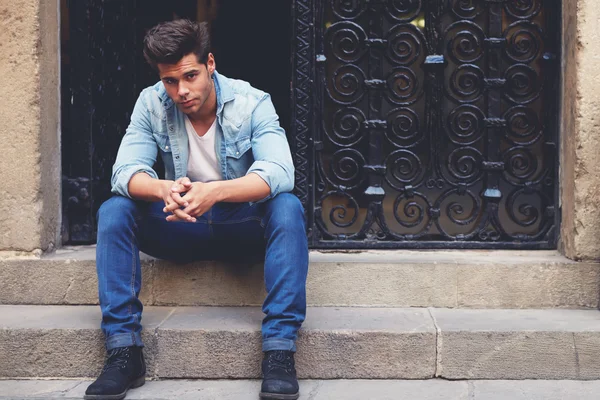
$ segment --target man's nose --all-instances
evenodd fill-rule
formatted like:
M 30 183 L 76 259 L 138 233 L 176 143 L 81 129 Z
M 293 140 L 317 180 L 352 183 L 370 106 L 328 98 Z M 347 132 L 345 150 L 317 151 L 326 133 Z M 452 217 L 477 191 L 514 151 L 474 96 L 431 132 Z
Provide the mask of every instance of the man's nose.
M 180 83 L 178 89 L 178 95 L 181 97 L 186 97 L 189 92 L 188 88 L 184 85 L 185 84 Z

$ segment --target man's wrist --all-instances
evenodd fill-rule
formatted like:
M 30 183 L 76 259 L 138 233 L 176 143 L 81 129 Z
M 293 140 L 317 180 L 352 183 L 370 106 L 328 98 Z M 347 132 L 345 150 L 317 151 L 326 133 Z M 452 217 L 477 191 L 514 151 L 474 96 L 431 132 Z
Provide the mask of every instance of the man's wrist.
M 209 183 L 208 184 L 208 185 L 212 185 L 211 190 L 215 194 L 216 202 L 222 202 L 227 199 L 225 199 L 225 192 L 224 188 L 223 181 L 213 181 Z
M 167 180 L 159 180 L 159 183 L 156 188 L 156 192 L 155 194 L 159 200 L 164 200 L 164 193 L 173 185 L 173 181 Z

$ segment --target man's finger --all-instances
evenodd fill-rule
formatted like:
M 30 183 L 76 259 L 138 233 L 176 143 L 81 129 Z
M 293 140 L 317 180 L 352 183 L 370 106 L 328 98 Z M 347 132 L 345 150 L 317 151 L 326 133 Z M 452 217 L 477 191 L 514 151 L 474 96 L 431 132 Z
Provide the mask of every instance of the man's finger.
M 171 187 L 171 189 L 170 189 L 172 193 L 179 193 L 184 192 L 187 190 L 185 186 L 183 184 L 179 183 L 174 183 Z
M 173 200 L 171 200 L 167 205 L 166 203 L 165 208 L 163 208 L 163 212 L 170 213 L 178 209 L 181 209 L 182 206 L 178 205 L 180 204 Z
M 181 221 L 185 222 L 185 220 L 182 220 L 178 217 L 173 214 L 172 214 L 165 218 L 169 222 L 176 222 Z
M 181 209 L 183 206 L 176 202 L 173 196 L 168 196 L 165 200 L 165 207 L 163 208 L 163 212 L 167 213 L 171 213 L 175 210 L 177 209 Z M 179 196 L 179 193 L 175 195 Z
M 183 177 L 176 180 L 171 188 L 171 191 L 175 193 L 180 193 L 186 191 L 190 189 L 192 185 L 192 183 L 190 179 L 186 177 Z
M 182 177 L 175 180 L 175 183 L 180 184 L 187 185 L 191 185 L 191 180 L 187 177 Z
M 189 215 L 198 217 L 204 214 L 208 209 L 203 206 L 201 206 L 194 204 L 190 204 L 190 205 L 182 210 L 185 213 Z
M 179 178 L 181 179 L 181 182 L 179 182 L 188 188 L 190 187 L 192 183 L 190 179 L 188 177 Z
M 180 206 L 178 207 L 187 207 L 189 204 L 189 199 L 186 199 L 182 197 L 180 193 L 171 193 L 170 198 Z
M 173 215 L 167 216 L 166 220 L 171 222 L 177 220 L 179 220 L 187 222 L 196 222 L 196 219 L 190 216 L 190 215 L 179 209 L 175 209 L 177 210 L 174 210 Z M 176 217 L 177 219 L 173 218 Z

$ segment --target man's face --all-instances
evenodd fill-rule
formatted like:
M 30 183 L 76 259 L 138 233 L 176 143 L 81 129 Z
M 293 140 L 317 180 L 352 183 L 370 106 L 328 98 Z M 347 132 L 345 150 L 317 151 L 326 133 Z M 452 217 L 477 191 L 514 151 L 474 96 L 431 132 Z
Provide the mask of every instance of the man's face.
M 204 110 L 212 106 L 208 100 L 212 97 L 213 87 L 212 74 L 215 68 L 214 56 L 210 53 L 206 65 L 199 63 L 195 54 L 191 53 L 182 58 L 177 64 L 158 64 L 159 75 L 166 89 L 168 95 L 176 104 L 181 111 L 189 116 L 200 116 Z

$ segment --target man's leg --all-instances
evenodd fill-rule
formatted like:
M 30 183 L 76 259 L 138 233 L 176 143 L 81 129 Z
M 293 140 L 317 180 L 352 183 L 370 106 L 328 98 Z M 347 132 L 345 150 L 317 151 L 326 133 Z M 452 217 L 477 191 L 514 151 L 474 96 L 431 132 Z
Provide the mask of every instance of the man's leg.
M 266 315 L 263 320 L 262 329 L 264 358 L 262 363 L 263 381 L 261 387 L 260 397 L 266 399 L 297 399 L 299 395 L 299 388 L 296 374 L 294 357 L 297 335 L 306 314 L 306 283 L 308 268 L 308 251 L 303 209 L 298 198 L 292 194 L 283 193 L 266 202 L 264 215 L 265 235 L 267 242 L 265 262 L 265 280 L 267 295 L 263 305 L 263 311 Z
M 215 248 L 231 253 L 253 258 L 260 252 L 264 257 L 264 273 L 267 296 L 263 305 L 263 311 L 266 315 L 262 324 L 263 351 L 279 350 L 296 351 L 295 343 L 298 331 L 305 318 L 306 310 L 306 282 L 308 267 L 308 251 L 303 208 L 297 197 L 289 193 L 283 193 L 266 202 L 256 205 L 227 203 L 219 203 L 214 206 L 211 222 L 214 230 Z M 228 254 L 219 254 L 216 258 L 226 258 Z M 215 243 L 223 243 L 221 247 Z
M 267 296 L 263 305 L 263 311 L 266 315 L 263 321 L 262 329 L 264 358 L 262 363 L 263 379 L 260 396 L 269 399 L 298 399 L 299 393 L 294 362 L 295 344 L 298 332 L 305 318 L 306 310 L 306 282 L 308 266 L 308 252 L 303 210 L 300 201 L 293 194 L 283 193 L 263 204 L 251 206 L 249 204 L 235 205 L 220 204 L 216 206 L 214 226 L 216 234 L 220 241 L 229 244 L 228 249 L 238 247 L 237 252 L 250 255 L 258 250 L 262 252 L 266 248 L 264 271 Z
M 282 350 L 296 351 L 295 343 L 298 331 L 305 318 L 306 312 L 306 283 L 308 268 L 308 249 L 304 218 L 304 212 L 298 197 L 288 193 L 282 193 L 265 203 L 264 223 L 265 227 L 265 237 L 267 242 L 264 268 L 267 296 L 263 305 L 263 311 L 266 315 L 263 321 L 262 331 L 263 341 L 263 351 Z
M 120 196 L 115 196 L 106 201 L 100 208 L 97 215 L 98 226 L 96 254 L 96 263 L 98 278 L 99 301 L 102 313 L 102 322 L 101 326 L 106 338 L 106 347 L 108 351 L 118 347 L 135 346 L 142 347 L 141 331 L 142 327 L 140 322 L 143 307 L 138 297 L 141 286 L 141 273 L 139 251 L 137 235 L 141 214 L 142 203 Z
M 141 335 L 141 323 L 142 305 L 138 298 L 141 286 L 140 250 L 152 256 L 165 259 L 184 261 L 211 257 L 209 242 L 211 235 L 207 217 L 211 211 L 197 219 L 196 223 L 165 221 L 167 214 L 161 210 L 165 205 L 161 202 L 151 203 L 136 201 L 120 196 L 115 196 L 104 203 L 98 213 L 98 227 L 96 259 L 99 287 L 99 296 L 102 313 L 102 329 L 105 334 L 107 350 L 127 346 L 143 346 Z
M 142 305 L 138 298 L 141 285 L 141 273 L 137 234 L 141 211 L 141 203 L 119 196 L 111 198 L 100 207 L 97 216 L 98 226 L 96 256 L 100 307 L 102 312 L 102 321 L 101 326 L 106 338 L 107 359 L 99 378 L 87 388 L 84 398 L 91 400 L 122 399 L 129 389 L 144 385 L 146 368 L 142 350 L 143 344 L 141 338 L 141 321 Z
M 98 228 L 96 260 L 99 286 L 99 296 L 102 313 L 102 329 L 106 337 L 107 361 L 99 378 L 86 391 L 85 399 L 115 399 L 124 397 L 128 389 L 143 385 L 146 370 L 142 352 L 141 323 L 142 305 L 138 298 L 141 286 L 140 250 L 157 257 L 184 260 L 189 259 L 202 248 L 201 243 L 208 240 L 210 232 L 205 218 L 199 218 L 196 224 L 184 222 L 169 222 L 165 220 L 167 214 L 162 212 L 163 202 L 151 203 L 136 201 L 120 196 L 115 196 L 104 203 L 97 214 Z

